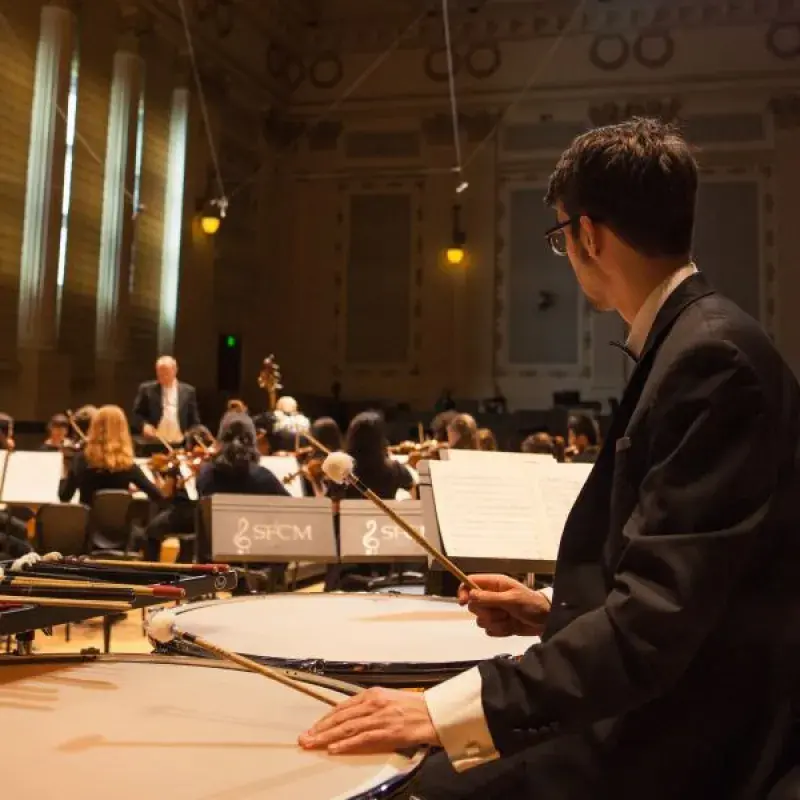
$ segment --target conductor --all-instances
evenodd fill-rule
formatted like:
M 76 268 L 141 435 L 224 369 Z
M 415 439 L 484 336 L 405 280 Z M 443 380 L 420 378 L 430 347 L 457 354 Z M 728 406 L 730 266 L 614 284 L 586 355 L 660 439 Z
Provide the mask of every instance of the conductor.
M 420 695 L 374 688 L 343 703 L 299 738 L 303 747 L 340 753 L 371 752 L 422 744 L 442 746 L 444 753 L 431 759 L 414 792 L 424 800 L 524 797 L 540 800 L 689 800 L 765 798 L 776 777 L 776 762 L 789 737 L 792 692 L 797 680 L 800 609 L 800 393 L 797 382 L 760 325 L 714 289 L 691 261 L 698 168 L 689 147 L 675 131 L 657 121 L 640 119 L 594 130 L 577 138 L 563 154 L 550 180 L 546 201 L 557 217 L 545 239 L 557 254 L 567 256 L 584 293 L 598 310 L 616 310 L 631 328 L 627 347 L 636 363 L 604 445 L 562 532 L 552 601 L 504 576 L 475 576 L 481 590 L 460 589 L 460 597 L 490 636 L 543 634 L 520 661 L 491 660 Z
M 171 444 L 177 444 L 182 442 L 187 431 L 200 424 L 200 419 L 195 388 L 189 384 L 177 381 L 178 363 L 172 356 L 160 356 L 156 363 L 156 380 L 144 382 L 139 386 L 132 410 L 131 421 L 133 432 L 149 440 L 160 437 Z

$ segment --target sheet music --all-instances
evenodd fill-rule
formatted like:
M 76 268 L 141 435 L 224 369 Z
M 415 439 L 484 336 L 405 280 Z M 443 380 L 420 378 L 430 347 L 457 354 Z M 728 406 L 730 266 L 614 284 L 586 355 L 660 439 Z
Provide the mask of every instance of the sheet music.
M 58 491 L 62 474 L 63 456 L 60 452 L 14 451 L 9 460 L 1 499 L 3 503 L 12 503 L 36 505 L 59 502 Z M 8 451 L 0 451 L 0 472 L 4 469 L 5 461 L 9 456 Z
M 443 448 L 440 452 L 441 460 L 456 461 L 460 463 L 473 462 L 486 463 L 488 459 L 505 460 L 512 464 L 527 463 L 536 463 L 550 465 L 557 463 L 552 455 L 536 453 L 525 453 L 494 451 L 460 450 L 455 450 L 448 448 Z
M 269 470 L 282 482 L 287 477 L 298 472 L 299 466 L 297 460 L 292 456 L 261 456 L 259 464 Z M 287 490 L 291 496 L 300 498 L 305 496 L 304 488 L 302 477 L 298 476 L 288 484 L 285 484 Z
M 506 458 L 457 462 L 430 462 L 430 471 L 440 535 L 446 551 L 453 558 L 513 559 L 536 561 L 555 561 L 564 523 L 591 469 L 591 465 L 563 465 L 553 461 L 552 465 L 530 461 L 515 461 L 512 465 Z

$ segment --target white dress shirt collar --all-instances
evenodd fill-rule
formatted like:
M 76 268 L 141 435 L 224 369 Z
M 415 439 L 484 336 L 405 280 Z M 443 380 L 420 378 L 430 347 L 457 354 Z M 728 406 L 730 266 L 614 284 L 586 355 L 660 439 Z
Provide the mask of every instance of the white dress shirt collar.
M 640 356 L 645 343 L 658 313 L 671 294 L 689 277 L 699 271 L 694 263 L 690 263 L 673 272 L 652 291 L 637 313 L 632 323 L 626 344 L 629 350 L 636 356 Z

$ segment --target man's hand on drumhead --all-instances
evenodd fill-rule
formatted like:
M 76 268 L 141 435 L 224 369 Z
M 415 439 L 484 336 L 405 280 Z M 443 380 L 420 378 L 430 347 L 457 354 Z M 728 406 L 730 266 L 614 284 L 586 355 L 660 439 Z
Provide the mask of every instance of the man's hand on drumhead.
M 423 694 L 404 691 L 372 688 L 343 702 L 299 738 L 300 747 L 311 750 L 326 749 L 332 754 L 353 754 L 386 753 L 410 746 L 439 745 L 438 736 L 431 720 Z
M 459 586 L 458 603 L 466 606 L 476 617 L 477 625 L 485 630 L 488 635 L 493 637 L 520 636 L 536 636 L 542 633 L 550 608 L 550 602 L 542 594 L 507 576 L 501 575 L 474 575 L 469 577 L 481 588 L 475 590 L 463 585 Z

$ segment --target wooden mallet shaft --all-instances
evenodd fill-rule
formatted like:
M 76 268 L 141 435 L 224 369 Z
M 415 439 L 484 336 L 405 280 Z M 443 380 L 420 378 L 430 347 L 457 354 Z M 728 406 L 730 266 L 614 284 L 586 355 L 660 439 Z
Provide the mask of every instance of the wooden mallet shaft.
M 200 637 L 174 630 L 175 637 L 186 642 L 194 645 L 222 659 L 230 661 L 250 671 L 254 672 L 330 706 L 335 706 L 339 703 L 332 698 L 288 677 L 279 671 L 266 666 L 233 652 L 224 649 Z
M 11 585 L 47 588 L 68 588 L 104 590 L 102 589 L 125 590 L 129 591 L 138 596 L 154 596 L 161 597 L 165 600 L 182 599 L 185 595 L 185 590 L 176 587 L 166 586 L 143 586 L 130 584 L 95 581 L 49 579 L 34 577 L 26 577 L 23 572 L 20 578 L 13 574 L 6 577 L 6 582 L 10 581 Z
M 33 597 L 25 595 L 0 595 L 0 604 L 8 603 L 14 605 L 32 605 L 45 607 L 78 608 L 105 610 L 112 612 L 122 612 L 131 610 L 133 606 L 129 603 L 113 601 L 69 599 L 41 597 Z
M 436 561 L 462 583 L 472 589 L 481 588 L 473 581 L 456 565 L 444 554 L 426 540 L 423 534 L 393 510 L 380 498 L 354 475 L 350 474 L 347 478 L 348 482 L 356 488 L 365 498 L 369 500 L 384 512 L 397 525 L 403 530 Z M 312 436 L 306 433 L 305 437 L 318 449 L 330 455 L 330 450 Z

